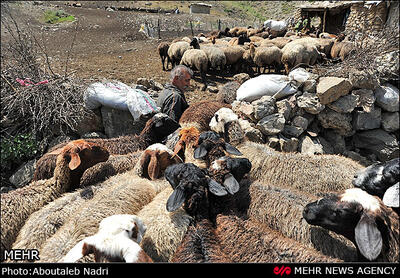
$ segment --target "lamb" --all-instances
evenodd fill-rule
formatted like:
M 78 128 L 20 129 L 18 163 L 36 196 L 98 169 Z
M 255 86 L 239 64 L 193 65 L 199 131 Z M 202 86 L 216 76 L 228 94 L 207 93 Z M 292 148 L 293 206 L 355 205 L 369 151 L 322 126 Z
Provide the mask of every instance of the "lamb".
M 174 253 L 176 249 L 182 240 L 192 220 L 192 218 L 181 208 L 171 212 L 167 211 L 166 206 L 167 201 L 172 192 L 172 188 L 169 186 L 164 189 L 148 204 L 141 209 L 137 214 L 137 215 L 147 227 L 147 229 L 140 244 L 141 248 L 148 254 L 153 261 L 158 262 L 168 262 Z
M 168 64 L 171 63 L 170 57 L 168 55 L 168 50 L 170 46 L 171 45 L 167 42 L 162 42 L 158 45 L 157 50 L 160 56 L 162 64 L 163 71 L 166 71 L 164 70 L 168 69 Z M 166 68 L 164 66 L 165 59 L 167 59 L 167 63 Z
M 52 152 L 57 155 L 56 166 L 54 172 L 54 177 L 47 180 L 32 182 L 28 186 L 1 195 L 1 255 L 3 255 L 3 250 L 10 249 L 26 219 L 33 213 L 48 203 L 57 198 L 63 193 L 77 186 L 82 173 L 88 168 L 99 162 L 106 161 L 109 156 L 108 151 L 104 148 L 93 143 L 90 143 L 83 140 L 68 143 L 63 149 Z
M 168 50 L 168 57 L 169 57 L 171 61 L 172 67 L 173 68 L 181 62 L 182 57 L 187 50 L 191 49 L 190 44 L 190 42 L 179 41 L 177 42 L 172 42 Z
M 182 163 L 182 161 L 179 157 L 174 155 L 173 151 L 169 149 L 164 145 L 159 143 L 157 143 L 148 147 L 142 154 L 138 163 L 137 168 L 137 172 L 138 176 L 146 178 L 153 180 L 160 178 L 163 173 L 167 167 L 173 164 L 178 163 Z
M 111 155 L 132 153 L 139 150 L 143 150 L 152 144 L 163 141 L 161 140 L 179 127 L 179 124 L 177 123 L 165 114 L 161 113 L 157 113 L 152 118 L 147 121 L 146 125 L 140 134 L 141 135 L 127 135 L 116 138 L 104 139 L 85 139 L 86 141 L 97 144 L 107 149 L 110 154 Z M 49 152 L 44 155 L 38 160 L 33 179 L 33 181 L 44 179 L 52 178 L 55 165 L 56 156 L 50 152 L 62 148 L 66 143 L 61 143 L 50 149 Z
M 249 219 L 243 220 L 235 215 L 218 215 L 216 221 L 216 234 L 222 247 L 222 251 L 234 262 L 242 263 L 279 263 L 285 262 L 302 263 L 341 262 L 340 260 L 326 256 L 315 250 L 307 247 L 300 243 L 292 239 L 284 237 L 281 233 L 277 232 L 258 222 L 253 221 Z
M 322 199 L 308 204 L 304 209 L 303 215 L 305 220 L 311 225 L 316 225 L 335 232 L 344 236 L 350 240 L 356 245 L 360 261 L 372 261 L 399 262 L 399 216 L 390 208 L 386 207 L 378 197 L 373 196 L 358 188 L 352 188 L 338 194 L 332 194 Z
M 208 67 L 208 58 L 206 54 L 203 50 L 199 49 L 190 49 L 186 51 L 185 51 L 180 62 L 180 64 L 186 65 L 188 67 L 194 70 L 195 70 L 199 71 L 202 81 L 205 86 L 204 88 L 207 86 L 206 81 L 206 75 Z
M 271 46 L 269 47 L 259 47 L 255 50 L 254 57 L 253 59 L 255 64 L 256 64 L 258 73 L 260 73 L 260 68 L 262 67 L 264 68 L 263 73 L 265 73 L 265 70 L 267 66 L 268 68 L 268 74 L 270 71 L 270 66 L 273 66 L 275 70 L 275 73 L 280 71 L 281 66 L 282 51 L 276 46 Z
M 104 218 L 114 214 L 136 214 L 155 197 L 158 192 L 168 185 L 165 181 L 158 182 L 154 181 L 150 182 L 146 179 L 142 179 L 134 176 L 134 169 L 125 173 L 114 176 L 102 183 L 102 186 L 107 186 L 109 189 L 98 193 L 82 207 L 72 215 L 66 223 L 51 237 L 43 244 L 40 250 L 40 256 L 41 262 L 58 262 L 66 255 L 69 250 L 85 237 L 95 234 L 99 222 Z
M 319 227 L 310 227 L 302 217 L 304 207 L 309 203 L 316 200 L 317 196 L 288 187 L 266 185 L 255 181 L 248 186 L 242 185 L 240 190 L 237 194 L 240 206 L 239 211 L 248 215 L 249 219 L 265 224 L 270 228 L 278 231 L 286 237 L 293 239 L 328 256 L 334 257 L 346 261 L 356 261 L 357 257 L 356 249 L 352 243 L 344 237 Z
M 95 262 L 116 262 L 139 263 L 145 263 L 152 262 L 151 258 L 142 250 L 138 244 L 146 231 L 146 227 L 138 217 L 134 215 L 123 214 L 121 215 L 113 215 L 105 218 L 100 222 L 98 231 L 95 235 L 85 238 L 72 248 L 63 259 L 62 261 L 68 263 L 75 262 L 81 258 L 93 252 L 95 256 Z

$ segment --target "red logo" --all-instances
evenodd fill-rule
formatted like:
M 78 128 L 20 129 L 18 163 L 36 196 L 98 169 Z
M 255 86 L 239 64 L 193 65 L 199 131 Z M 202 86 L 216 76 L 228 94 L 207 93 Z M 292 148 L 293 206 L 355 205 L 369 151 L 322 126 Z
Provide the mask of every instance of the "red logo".
M 291 268 L 287 266 L 288 267 L 286 267 L 282 265 L 280 268 L 278 266 L 274 267 L 273 271 L 274 273 L 274 274 L 283 276 L 283 274 L 289 275 L 291 272 Z

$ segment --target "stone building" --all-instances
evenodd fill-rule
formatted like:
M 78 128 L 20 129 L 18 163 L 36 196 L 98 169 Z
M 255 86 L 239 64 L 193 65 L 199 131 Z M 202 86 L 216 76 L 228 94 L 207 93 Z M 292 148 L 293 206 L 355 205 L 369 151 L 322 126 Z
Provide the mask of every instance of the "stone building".
M 190 10 L 190 14 L 196 13 L 209 14 L 210 14 L 210 10 L 212 6 L 212 5 L 207 4 L 203 3 L 193 3 L 189 6 Z

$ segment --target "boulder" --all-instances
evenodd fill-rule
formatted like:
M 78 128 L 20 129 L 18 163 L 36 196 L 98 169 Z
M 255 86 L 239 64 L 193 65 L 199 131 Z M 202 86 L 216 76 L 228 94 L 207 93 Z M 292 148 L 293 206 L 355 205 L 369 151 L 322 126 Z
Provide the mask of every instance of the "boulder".
M 399 89 L 389 83 L 386 83 L 382 86 L 377 87 L 375 91 L 374 91 L 376 99 L 376 103 L 385 110 L 389 112 L 395 112 L 399 111 Z
M 297 97 L 297 106 L 304 109 L 307 112 L 311 114 L 317 114 L 324 110 L 325 106 L 326 105 L 321 104 L 318 97 L 314 94 L 306 92 L 304 92 L 301 96 Z
M 279 138 L 280 151 L 285 152 L 297 152 L 299 141 L 297 138 L 285 138 L 285 137 L 280 135 Z
M 300 136 L 304 131 L 304 129 L 303 128 L 291 125 L 284 125 L 284 130 L 283 128 L 282 134 L 288 137 L 296 137 L 296 138 Z
M 365 152 L 375 154 L 378 158 L 382 162 L 395 158 L 399 156 L 399 148 L 398 143 L 396 137 L 381 129 L 376 129 L 372 130 L 362 131 L 356 133 L 353 137 L 354 146 L 365 151 Z
M 374 104 L 376 99 L 373 91 L 368 89 L 359 89 L 357 90 L 353 90 L 351 94 L 357 96 L 358 96 L 357 106 L 355 107 L 359 107 L 363 109 L 363 111 L 367 112 L 371 112 L 374 108 Z
M 265 135 L 274 135 L 279 133 L 284 130 L 285 120 L 284 116 L 278 113 L 274 113 L 276 114 L 269 115 L 261 119 L 257 124 L 257 128 Z
M 358 88 L 365 89 L 373 90 L 379 86 L 379 81 L 376 76 L 366 71 L 362 71 L 354 70 L 349 73 L 349 80 L 353 86 L 354 88 Z
M 286 99 L 284 99 L 276 102 L 277 112 L 283 115 L 286 121 L 289 121 L 291 112 L 291 106 L 288 100 Z
M 227 82 L 227 83 L 221 86 L 219 86 L 218 91 L 216 98 L 218 101 L 230 104 L 234 102 L 236 99 L 236 92 L 240 85 L 237 81 L 230 81 L 232 82 Z
M 336 132 L 332 129 L 324 129 L 323 133 L 323 137 L 325 140 L 329 142 L 329 143 L 332 147 L 335 154 L 342 154 L 346 152 L 346 143 L 344 137 Z
M 312 137 L 305 135 L 299 141 L 299 146 L 298 148 L 299 152 L 306 154 L 314 155 L 319 154 L 330 154 L 334 153 L 332 147 L 326 140 L 321 137 L 317 136 L 318 137 Z
M 254 116 L 256 120 L 259 120 L 263 118 L 276 112 L 277 110 L 275 97 L 274 99 L 272 96 L 264 96 L 259 99 L 252 102 L 251 104 L 253 105 L 254 111 Z
M 339 113 L 328 108 L 323 111 L 319 113 L 317 117 L 322 126 L 321 127 L 334 129 L 338 134 L 345 136 L 350 136 L 354 134 L 351 121 L 352 121 L 352 117 L 351 114 L 346 113 L 346 114 Z
M 339 113 L 351 113 L 357 105 L 358 104 L 359 96 L 357 95 L 349 94 L 339 98 L 339 99 L 331 103 L 327 104 L 328 107 L 333 110 Z
M 375 107 L 375 109 L 368 113 L 364 111 L 355 111 L 353 115 L 353 126 L 354 130 L 366 130 L 379 128 L 381 124 L 381 108 L 377 107 Z
M 241 101 L 234 101 L 232 104 L 232 111 L 236 114 L 243 118 L 247 119 L 253 122 L 257 122 L 256 121 L 254 114 L 254 109 L 253 105 L 247 102 Z
M 90 109 L 82 108 L 86 111 L 80 114 L 84 115 L 78 119 L 77 120 L 74 124 L 73 128 L 74 132 L 75 132 L 81 136 L 84 134 L 92 132 L 99 132 L 103 131 L 104 127 L 103 126 L 101 114 L 99 110 L 98 109 L 92 110 L 88 110 Z
M 303 92 L 316 93 L 317 81 L 314 79 L 310 79 L 306 80 L 303 84 L 303 89 L 302 87 Z
M 310 121 L 309 120 L 306 116 L 297 116 L 293 118 L 292 123 L 293 126 L 301 128 L 302 130 L 306 130 Z
M 316 94 L 320 101 L 324 105 L 330 103 L 338 99 L 342 96 L 347 95 L 352 87 L 352 84 L 348 80 L 344 78 L 334 77 L 321 77 L 318 82 L 316 90 Z
M 388 132 L 393 132 L 397 130 L 399 130 L 399 112 L 392 112 L 394 113 L 389 112 L 386 112 L 382 113 L 382 129 Z
M 264 142 L 264 137 L 261 131 L 253 126 L 249 121 L 239 118 L 239 124 L 242 129 L 244 133 L 244 137 L 248 140 L 254 142 L 263 144 Z
M 18 168 L 18 169 L 9 179 L 9 180 L 16 188 L 22 187 L 29 183 L 32 179 L 36 166 L 36 159 L 28 161 Z

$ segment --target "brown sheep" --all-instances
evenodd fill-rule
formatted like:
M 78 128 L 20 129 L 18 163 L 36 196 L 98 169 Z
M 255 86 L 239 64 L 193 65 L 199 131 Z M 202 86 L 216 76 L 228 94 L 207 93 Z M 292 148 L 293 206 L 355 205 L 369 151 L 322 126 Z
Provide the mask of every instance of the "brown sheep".
M 160 56 L 162 64 L 163 71 L 166 71 L 164 70 L 168 69 L 168 64 L 172 62 L 171 61 L 168 55 L 168 51 L 170 44 L 167 42 L 162 42 L 158 45 L 157 50 Z M 165 59 L 167 59 L 166 69 L 164 66 Z

